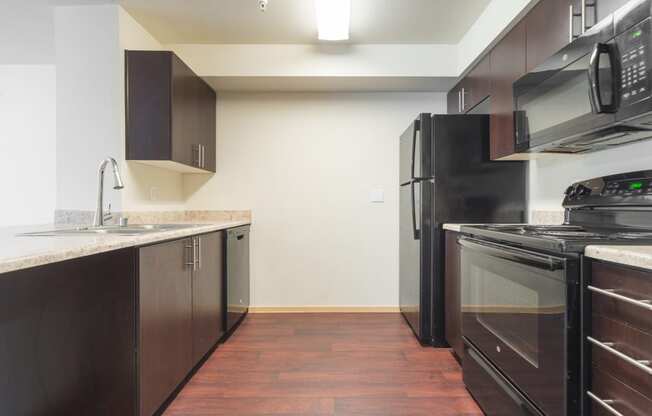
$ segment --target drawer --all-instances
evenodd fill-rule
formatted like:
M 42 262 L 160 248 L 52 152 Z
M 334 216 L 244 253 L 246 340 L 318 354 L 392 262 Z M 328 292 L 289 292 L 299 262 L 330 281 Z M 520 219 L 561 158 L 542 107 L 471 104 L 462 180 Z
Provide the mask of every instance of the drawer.
M 649 416 L 652 408 L 652 401 L 642 395 L 638 392 L 610 376 L 607 372 L 597 368 L 592 368 L 592 387 L 588 394 L 591 402 L 592 416 L 612 416 L 617 413 L 609 412 L 599 401 L 605 403 L 616 411 L 625 416 Z
M 596 341 L 588 342 L 592 347 L 592 365 L 607 373 L 647 397 L 652 399 L 652 368 L 640 368 L 626 359 L 630 357 L 636 360 L 652 360 L 652 335 L 643 332 L 617 321 L 598 315 L 592 315 L 592 333 L 591 338 Z M 612 349 L 607 349 L 600 344 L 606 344 Z M 619 352 L 626 356 L 618 355 Z
M 606 316 L 613 320 L 623 322 L 644 332 L 652 333 L 652 306 L 643 304 L 634 304 L 599 291 L 616 289 L 615 294 L 637 301 L 644 300 L 652 300 L 652 273 L 631 269 L 620 266 L 597 262 L 592 262 L 592 282 L 589 288 L 592 294 L 592 314 Z
M 464 344 L 463 376 L 465 385 L 487 416 L 543 416 L 540 412 L 507 380 L 486 360 L 471 346 Z

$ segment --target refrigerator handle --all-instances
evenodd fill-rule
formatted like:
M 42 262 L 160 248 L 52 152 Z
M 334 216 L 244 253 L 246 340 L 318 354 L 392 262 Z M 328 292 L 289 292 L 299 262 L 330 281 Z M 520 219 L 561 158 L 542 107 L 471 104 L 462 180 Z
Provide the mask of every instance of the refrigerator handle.
M 415 182 L 412 182 L 410 186 L 411 186 L 411 194 L 412 216 L 412 220 L 413 236 L 414 240 L 420 240 L 420 231 L 417 227 L 416 216 L 415 186 Z
M 415 120 L 414 122 L 413 135 L 412 141 L 411 174 L 411 178 L 414 179 L 415 177 L 415 162 L 416 152 L 417 138 L 417 134 L 420 130 L 420 120 Z

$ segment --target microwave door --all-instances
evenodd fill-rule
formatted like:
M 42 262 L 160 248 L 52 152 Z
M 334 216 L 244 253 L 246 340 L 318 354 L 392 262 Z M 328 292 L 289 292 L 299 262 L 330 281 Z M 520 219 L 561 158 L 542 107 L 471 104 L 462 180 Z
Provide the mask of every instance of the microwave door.
M 566 138 L 575 136 L 613 124 L 616 119 L 614 112 L 595 113 L 591 96 L 591 83 L 589 73 L 592 63 L 592 57 L 601 65 L 605 65 L 609 62 L 602 51 L 596 59 L 593 50 L 538 83 L 525 89 L 521 89 L 516 97 L 516 113 L 517 125 L 516 146 L 518 151 L 554 151 L 556 146 Z M 601 92 L 606 102 L 608 95 L 607 81 L 603 80 Z M 597 72 L 604 78 L 605 71 L 600 68 Z

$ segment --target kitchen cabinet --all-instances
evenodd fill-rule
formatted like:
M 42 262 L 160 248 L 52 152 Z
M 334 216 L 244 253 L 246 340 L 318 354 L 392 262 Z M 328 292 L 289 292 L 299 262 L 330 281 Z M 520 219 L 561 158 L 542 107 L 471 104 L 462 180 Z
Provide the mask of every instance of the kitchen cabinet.
M 452 231 L 446 231 L 445 236 L 445 275 L 444 279 L 445 303 L 445 332 L 446 340 L 451 347 L 456 356 L 461 360 L 464 354 L 464 347 L 461 330 L 461 276 L 460 269 L 461 253 L 458 243 L 459 233 Z
M 459 114 L 468 112 L 472 109 L 479 103 L 489 96 L 490 92 L 490 56 L 486 55 L 455 87 L 448 92 L 447 97 L 447 110 L 448 114 Z
M 529 72 L 570 42 L 570 9 L 568 0 L 542 0 L 532 9 L 524 19 L 526 34 L 526 71 Z M 573 19 L 578 25 L 581 19 Z M 577 29 L 579 33 L 579 26 Z
M 0 415 L 96 415 L 101 416 L 136 415 L 136 285 L 135 254 L 133 249 L 124 249 L 3 274 L 0 281 Z
M 185 239 L 139 248 L 139 375 L 140 397 L 140 415 L 146 416 L 152 415 L 183 380 L 192 367 L 192 276 L 191 267 L 192 239 Z
M 590 267 L 591 273 L 590 279 L 585 288 L 585 295 L 590 313 L 585 316 L 585 328 L 590 329 L 584 335 L 585 356 L 590 357 L 585 363 L 588 368 L 589 382 L 586 407 L 591 408 L 593 416 L 610 414 L 599 401 L 607 399 L 612 401 L 609 405 L 621 414 L 642 416 L 647 415 L 652 407 L 652 370 L 646 365 L 635 365 L 638 360 L 652 360 L 652 310 L 647 300 L 652 299 L 652 272 L 599 261 L 592 261 Z
M 491 87 L 490 140 L 490 154 L 492 160 L 508 157 L 515 153 L 514 107 L 512 85 L 516 80 L 526 73 L 526 28 L 525 21 L 521 21 L 499 42 L 491 52 L 491 73 L 490 77 Z
M 169 51 L 126 51 L 125 59 L 126 71 L 126 153 L 127 159 L 185 172 L 215 172 L 216 147 L 216 94 L 206 82 L 198 76 L 175 54 Z
M 140 415 L 153 415 L 186 377 L 194 367 L 216 344 L 223 333 L 223 297 L 222 293 L 223 275 L 223 232 L 216 232 L 139 248 L 139 357 Z
M 198 363 L 223 335 L 223 295 L 222 290 L 224 275 L 223 269 L 224 259 L 224 243 L 223 232 L 202 235 L 194 237 L 197 249 L 198 257 L 197 261 L 198 265 L 192 276 L 192 315 L 193 337 L 193 364 Z

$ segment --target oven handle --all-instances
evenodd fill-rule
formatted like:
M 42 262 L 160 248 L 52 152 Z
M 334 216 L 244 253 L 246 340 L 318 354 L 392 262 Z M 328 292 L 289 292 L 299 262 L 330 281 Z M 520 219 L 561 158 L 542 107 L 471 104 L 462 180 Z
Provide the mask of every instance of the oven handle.
M 491 243 L 484 241 L 466 237 L 463 237 L 458 240 L 460 245 L 473 250 L 481 252 L 487 255 L 527 265 L 533 267 L 550 271 L 557 271 L 565 268 L 565 260 L 549 256 L 536 254 L 528 251 Z

